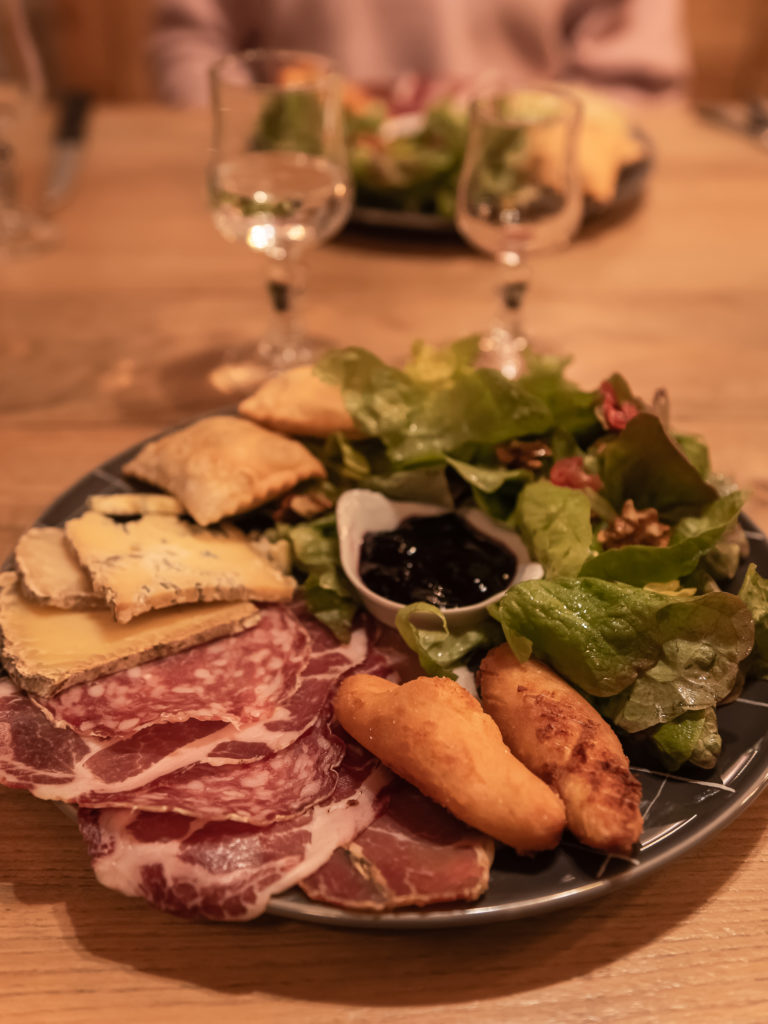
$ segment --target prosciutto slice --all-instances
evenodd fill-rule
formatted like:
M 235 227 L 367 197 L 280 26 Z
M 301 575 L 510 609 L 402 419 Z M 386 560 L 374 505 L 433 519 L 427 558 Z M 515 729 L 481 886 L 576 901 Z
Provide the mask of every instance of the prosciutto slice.
M 206 763 L 206 755 L 217 749 L 222 731 L 220 723 L 195 721 L 149 728 L 126 740 L 107 743 L 56 727 L 8 679 L 0 681 L 0 782 L 10 787 L 27 789 L 38 798 L 92 806 L 109 805 L 175 811 L 193 816 L 230 818 L 263 825 L 297 812 L 329 796 L 336 784 L 336 768 L 343 756 L 344 742 L 331 734 L 325 714 L 295 742 L 280 752 L 251 762 Z
M 172 814 L 162 814 L 113 809 L 79 811 L 79 825 L 86 842 L 96 876 L 102 884 L 127 895 L 141 897 L 163 910 L 187 917 L 202 917 L 220 921 L 245 921 L 262 915 L 271 896 L 285 891 L 323 864 L 337 846 L 348 843 L 375 818 L 392 775 L 375 760 L 354 746 L 349 748 L 339 771 L 338 784 L 332 798 L 299 815 L 266 828 L 236 823 L 191 819 Z
M 436 903 L 476 900 L 487 890 L 495 846 L 491 839 L 469 828 L 406 783 L 398 783 L 391 791 L 386 809 L 353 842 L 338 849 L 320 869 L 301 882 L 301 888 L 310 899 L 351 909 L 381 911 L 407 906 L 419 907 Z

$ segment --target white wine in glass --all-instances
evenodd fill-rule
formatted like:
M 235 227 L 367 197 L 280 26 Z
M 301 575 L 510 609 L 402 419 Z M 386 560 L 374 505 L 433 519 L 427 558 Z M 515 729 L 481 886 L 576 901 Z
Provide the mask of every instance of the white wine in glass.
M 248 351 L 214 369 L 210 378 L 219 391 L 234 393 L 249 390 L 269 372 L 313 359 L 322 344 L 304 334 L 297 319 L 297 307 L 304 285 L 304 258 L 307 251 L 322 244 L 341 229 L 350 215 L 353 195 L 347 160 L 339 79 L 330 61 L 319 55 L 287 50 L 253 50 L 226 56 L 212 68 L 213 140 L 209 187 L 214 224 L 225 239 L 241 243 L 264 256 L 268 289 L 273 313 L 271 325 Z
M 575 153 L 580 116 L 580 101 L 568 93 L 554 88 L 531 87 L 482 93 L 471 105 L 468 137 L 458 184 L 455 217 L 458 231 L 471 245 L 493 257 L 503 269 L 505 279 L 501 289 L 501 311 L 495 323 L 481 336 L 479 364 L 496 368 L 512 379 L 520 374 L 529 340 L 521 322 L 521 310 L 529 278 L 527 255 L 557 248 L 567 244 L 582 219 L 583 198 L 577 176 Z

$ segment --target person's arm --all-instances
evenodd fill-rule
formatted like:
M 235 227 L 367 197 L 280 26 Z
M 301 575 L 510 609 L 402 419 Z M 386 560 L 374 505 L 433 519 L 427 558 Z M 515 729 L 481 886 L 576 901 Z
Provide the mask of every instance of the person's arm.
M 237 16 L 238 5 L 214 0 L 154 0 L 154 20 L 148 47 L 148 58 L 158 96 L 167 102 L 187 106 L 204 106 L 208 101 L 209 95 L 208 72 L 212 64 L 227 53 L 239 48 L 242 27 Z
M 689 71 L 689 54 L 684 22 L 684 10 L 680 0 L 573 0 L 565 16 L 569 50 L 567 77 L 598 86 L 657 94 L 683 87 Z

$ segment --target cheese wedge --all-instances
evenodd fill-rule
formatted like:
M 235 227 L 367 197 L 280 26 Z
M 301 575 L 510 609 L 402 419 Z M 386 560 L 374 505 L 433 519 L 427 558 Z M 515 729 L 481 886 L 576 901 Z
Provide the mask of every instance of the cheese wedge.
M 59 608 L 81 608 L 104 607 L 104 599 L 94 592 L 88 575 L 80 564 L 66 541 L 64 530 L 59 527 L 34 527 L 22 535 L 15 547 L 14 555 L 22 589 L 26 596 L 33 600 Z
M 29 601 L 21 595 L 16 572 L 0 573 L 0 634 L 2 638 L 2 664 L 8 674 L 20 688 L 47 697 L 76 684 L 143 663 L 222 637 L 238 633 L 256 624 L 260 611 L 250 602 L 189 606 L 154 612 L 126 625 L 117 624 L 109 610 L 77 610 L 59 609 Z
M 180 604 L 241 600 L 278 602 L 291 600 L 295 590 L 295 580 L 282 572 L 249 541 L 245 534 L 232 528 L 222 532 L 206 529 L 168 515 L 148 515 L 136 520 L 118 522 L 97 512 L 87 512 L 65 524 L 66 536 L 91 578 L 94 590 L 103 596 L 118 622 L 125 623 L 149 611 Z

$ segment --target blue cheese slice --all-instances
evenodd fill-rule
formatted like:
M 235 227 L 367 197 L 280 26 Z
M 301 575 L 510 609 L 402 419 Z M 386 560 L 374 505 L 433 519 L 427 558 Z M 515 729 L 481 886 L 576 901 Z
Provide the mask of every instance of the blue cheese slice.
M 174 605 L 204 602 L 251 600 L 267 602 L 284 602 L 293 598 L 296 582 L 253 545 L 245 534 L 232 528 L 220 532 L 200 527 L 179 518 L 166 515 L 148 515 L 136 520 L 118 522 L 97 512 L 89 511 L 65 524 L 66 535 L 79 560 L 90 576 L 94 591 L 102 596 L 119 623 L 127 623 L 146 612 Z
M 27 600 L 21 592 L 16 572 L 0 573 L 0 635 L 2 639 L 2 664 L 8 674 L 20 688 L 47 697 L 78 683 L 84 682 L 225 636 L 240 632 L 258 623 L 259 611 L 251 602 L 193 605 L 153 612 L 125 625 L 118 625 L 108 608 L 85 610 L 60 609 Z

